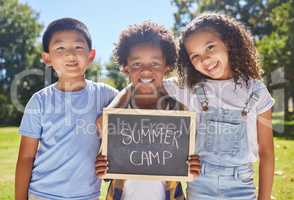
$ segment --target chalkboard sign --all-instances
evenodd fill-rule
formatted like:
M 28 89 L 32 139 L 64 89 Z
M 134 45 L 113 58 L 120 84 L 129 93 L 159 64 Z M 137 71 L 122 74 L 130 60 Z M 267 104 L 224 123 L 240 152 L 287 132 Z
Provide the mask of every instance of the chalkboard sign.
M 123 109 L 112 108 L 103 111 L 102 154 L 107 156 L 109 164 L 109 168 L 107 174 L 102 178 L 119 179 L 140 179 L 190 181 L 192 177 L 189 172 L 187 161 L 189 155 L 194 154 L 195 138 L 195 113 L 186 111 L 171 111 L 155 110 L 133 109 Z

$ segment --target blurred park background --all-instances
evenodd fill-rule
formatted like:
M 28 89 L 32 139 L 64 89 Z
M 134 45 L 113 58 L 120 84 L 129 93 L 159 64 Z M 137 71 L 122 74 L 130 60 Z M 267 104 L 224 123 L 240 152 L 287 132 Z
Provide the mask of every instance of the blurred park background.
M 275 100 L 273 111 L 273 124 L 275 139 L 276 162 L 275 181 L 273 190 L 272 199 L 283 200 L 289 200 L 294 199 L 294 115 L 293 107 L 294 103 L 294 0 L 172 0 L 160 0 L 160 5 L 170 9 L 170 15 L 161 14 L 161 18 L 169 18 L 172 24 L 163 24 L 172 30 L 177 37 L 183 26 L 199 13 L 206 11 L 215 11 L 224 13 L 234 17 L 243 22 L 253 33 L 264 71 L 263 79 Z M 42 50 L 40 40 L 42 32 L 49 22 L 44 23 L 39 19 L 42 14 L 42 10 L 37 11 L 31 6 L 30 2 L 14 0 L 0 0 L 0 200 L 14 199 L 14 173 L 18 150 L 19 138 L 17 129 L 23 113 L 24 106 L 34 92 L 57 80 L 55 74 L 41 62 L 40 57 Z M 124 76 L 120 73 L 119 68 L 110 55 L 106 58 L 99 59 L 99 52 L 97 58 L 87 72 L 86 77 L 91 80 L 105 82 L 119 89 L 123 88 L 127 82 Z M 129 10 L 124 12 L 131 12 L 138 9 L 141 1 L 119 0 L 114 3 L 119 8 L 113 8 L 113 12 L 120 9 L 116 2 L 138 4 L 135 8 L 128 6 Z M 80 9 L 84 9 L 82 3 L 78 2 L 64 1 L 68 4 L 79 4 Z M 157 1 L 145 1 L 152 7 L 157 7 Z M 107 33 L 108 29 L 102 30 L 97 27 L 88 26 L 90 30 L 97 29 Z M 150 9 L 150 18 L 144 15 L 144 20 L 152 19 L 153 14 Z M 96 1 L 87 0 L 83 3 L 95 2 L 99 6 Z M 66 17 L 76 17 L 76 15 L 67 15 Z M 114 44 L 110 43 L 108 47 L 112 48 Z M 106 186 L 104 183 L 103 187 L 104 195 Z M 116 20 L 124 21 L 123 17 Z M 100 44 L 93 45 L 97 48 Z M 40 5 L 44 1 L 38 1 Z M 66 10 L 66 6 L 60 8 Z M 80 20 L 88 25 L 86 21 Z M 91 16 L 89 12 L 85 12 Z

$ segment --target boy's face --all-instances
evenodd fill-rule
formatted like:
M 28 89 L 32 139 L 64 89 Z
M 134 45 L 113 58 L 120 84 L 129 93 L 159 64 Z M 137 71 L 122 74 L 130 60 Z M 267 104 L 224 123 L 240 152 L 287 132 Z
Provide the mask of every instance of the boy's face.
M 135 88 L 136 93 L 143 94 L 156 94 L 158 88 L 162 88 L 162 82 L 165 74 L 170 70 L 170 66 L 167 66 L 162 50 L 158 47 L 154 45 L 146 43 L 148 44 L 140 44 L 135 46 L 130 49 L 129 55 L 127 59 L 127 66 L 124 66 L 124 72 L 128 74 L 131 82 Z
M 84 77 L 84 75 L 88 65 L 92 62 L 95 56 L 95 50 L 90 50 L 86 41 L 82 34 L 76 31 L 62 31 L 54 33 L 49 44 L 49 53 L 44 52 L 42 55 L 42 59 L 46 64 L 51 65 L 56 72 L 59 78 L 65 79 L 78 78 Z

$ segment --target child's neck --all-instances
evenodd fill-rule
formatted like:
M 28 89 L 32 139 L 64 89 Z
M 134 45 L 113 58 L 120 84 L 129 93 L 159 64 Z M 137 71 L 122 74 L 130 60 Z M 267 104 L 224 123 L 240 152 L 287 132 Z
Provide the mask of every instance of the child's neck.
M 57 88 L 62 91 L 67 92 L 72 92 L 82 90 L 86 85 L 86 81 L 84 75 L 83 77 L 77 78 L 76 77 L 74 78 L 68 79 L 70 78 L 62 79 L 64 78 L 59 78 L 57 84 Z
M 158 100 L 160 99 L 158 98 L 142 97 L 136 97 L 136 95 L 133 99 L 133 103 L 131 104 L 135 104 L 133 106 L 137 107 L 135 108 L 146 109 L 156 109 Z
M 168 93 L 163 89 L 158 89 L 156 93 L 157 94 L 147 95 L 137 94 L 133 94 L 132 99 L 133 106 L 137 108 L 144 109 L 157 109 L 158 103 L 161 99 L 160 98 L 165 96 Z M 162 103 L 164 103 L 165 102 L 160 102 L 162 107 Z M 164 104 L 163 106 L 165 106 Z

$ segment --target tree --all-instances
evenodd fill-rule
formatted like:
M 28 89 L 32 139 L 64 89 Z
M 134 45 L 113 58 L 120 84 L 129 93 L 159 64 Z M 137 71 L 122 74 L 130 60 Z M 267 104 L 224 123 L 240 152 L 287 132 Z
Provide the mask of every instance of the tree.
M 120 90 L 126 86 L 127 82 L 126 77 L 121 73 L 120 69 L 120 65 L 115 61 L 113 57 L 111 57 L 109 61 L 106 65 L 107 73 L 107 77 L 111 80 L 110 83 L 112 86 L 119 90 Z
M 101 75 L 102 63 L 101 65 L 100 61 L 94 61 L 88 68 L 85 75 L 86 75 L 86 78 L 91 80 L 97 82 L 101 79 Z
M 269 16 L 272 11 L 272 9 L 278 6 L 285 1 L 273 0 L 241 0 L 237 1 L 233 0 L 173 0 L 171 4 L 176 5 L 177 11 L 174 15 L 175 19 L 174 29 L 177 30 L 182 27 L 194 17 L 199 13 L 206 11 L 215 11 L 227 14 L 241 21 L 248 26 L 254 35 L 260 38 L 271 33 L 272 29 L 272 25 L 271 20 Z
M 291 0 L 281 4 L 272 10 L 272 12 L 270 16 L 274 29 L 271 34 L 264 37 L 258 42 L 258 48 L 260 52 L 263 56 L 263 63 L 268 74 L 275 69 L 280 67 L 284 67 L 285 80 L 281 86 L 285 88 L 285 98 L 284 102 L 285 108 L 285 117 L 290 119 L 290 115 L 288 105 L 289 97 L 292 97 L 292 101 L 294 104 L 294 67 L 294 38 L 293 34 L 294 28 L 294 1 Z M 279 87 L 279 85 L 274 87 Z
M 3 118 L 0 116 L 1 123 L 18 123 L 18 122 L 22 113 L 17 110 L 17 106 L 13 104 L 12 100 L 16 100 L 13 98 L 20 98 L 18 103 L 25 103 L 34 91 L 41 88 L 44 82 L 44 78 L 36 73 L 29 73 L 21 80 L 13 82 L 18 74 L 26 70 L 37 68 L 41 70 L 44 66 L 40 61 L 40 54 L 41 50 L 40 46 L 36 46 L 36 40 L 40 33 L 42 26 L 37 20 L 39 15 L 31 9 L 28 5 L 19 3 L 18 0 L 0 0 L 0 80 L 0 91 L 1 99 L 6 103 L 1 105 L 0 112 L 6 112 Z M 11 99 L 11 93 L 16 93 Z M 12 92 L 12 89 L 18 90 Z M 15 87 L 11 88 L 13 84 Z
M 176 33 L 177 36 L 178 34 L 180 29 L 186 25 L 189 21 L 195 17 L 196 13 L 195 14 L 196 8 L 195 6 L 199 5 L 198 4 L 198 2 L 194 0 L 174 0 L 170 3 L 172 3 L 172 5 L 176 6 L 177 10 L 178 11 L 174 13 L 174 19 L 175 21 L 173 29 L 174 33 Z

